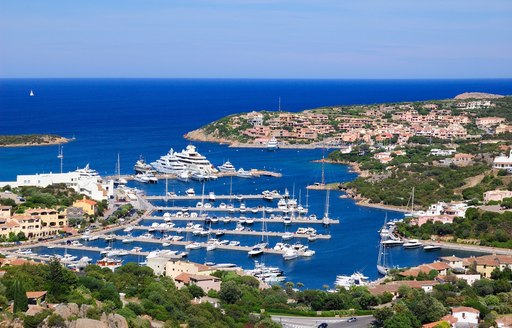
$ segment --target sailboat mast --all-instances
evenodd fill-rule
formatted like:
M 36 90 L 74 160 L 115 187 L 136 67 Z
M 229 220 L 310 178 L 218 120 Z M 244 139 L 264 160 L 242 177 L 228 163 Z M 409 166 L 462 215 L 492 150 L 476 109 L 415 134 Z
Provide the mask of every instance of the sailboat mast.
M 331 190 L 327 189 L 326 194 L 326 202 L 324 216 L 326 218 L 330 217 L 329 216 L 329 195 L 330 191 Z
M 325 143 L 323 143 L 322 146 L 322 171 L 321 184 L 324 185 L 325 185 Z
M 59 150 L 57 158 L 61 159 L 60 160 L 60 172 L 62 175 L 63 171 L 63 157 L 64 159 L 63 150 L 63 145 L 61 144 L 59 144 Z
M 414 211 L 414 194 L 415 188 L 413 185 L 412 194 L 412 199 L 411 212 L 411 216 L 413 215 Z

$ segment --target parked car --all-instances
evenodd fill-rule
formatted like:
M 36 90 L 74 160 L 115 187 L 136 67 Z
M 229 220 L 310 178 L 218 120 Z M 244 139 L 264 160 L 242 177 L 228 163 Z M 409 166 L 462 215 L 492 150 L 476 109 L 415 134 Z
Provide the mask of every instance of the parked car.
M 328 326 L 328 324 L 324 322 L 323 324 L 322 322 L 319 326 L 318 324 L 318 328 L 327 328 Z
M 356 322 L 357 320 L 357 318 L 356 317 L 352 317 L 348 319 L 347 322 Z

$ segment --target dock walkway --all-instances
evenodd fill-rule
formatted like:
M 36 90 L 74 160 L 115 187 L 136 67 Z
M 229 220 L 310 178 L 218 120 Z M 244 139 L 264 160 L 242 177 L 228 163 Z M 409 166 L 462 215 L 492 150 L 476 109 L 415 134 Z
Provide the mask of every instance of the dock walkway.
M 306 219 L 295 218 L 291 219 L 291 224 L 323 224 L 323 220 L 316 220 Z M 256 223 L 266 222 L 267 223 L 284 223 L 284 219 L 272 218 L 250 218 Z M 204 222 L 205 218 L 197 216 L 198 217 L 171 217 L 171 221 L 200 221 Z M 143 219 L 148 220 L 163 221 L 165 219 L 161 216 L 150 216 Z M 331 224 L 339 224 L 339 220 L 330 219 L 329 222 Z M 239 218 L 230 217 L 230 221 L 234 222 L 238 222 Z

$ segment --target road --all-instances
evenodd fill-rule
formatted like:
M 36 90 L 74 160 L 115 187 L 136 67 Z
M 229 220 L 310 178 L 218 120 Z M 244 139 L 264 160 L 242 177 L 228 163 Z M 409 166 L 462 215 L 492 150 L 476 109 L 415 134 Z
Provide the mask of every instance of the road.
M 320 324 L 324 322 L 328 324 L 328 328 L 338 328 L 342 327 L 353 328 L 366 328 L 375 318 L 372 316 L 358 316 L 356 322 L 347 322 L 347 318 L 330 318 L 308 317 L 300 317 L 284 316 L 272 315 L 272 320 L 282 324 L 283 328 L 316 328 Z

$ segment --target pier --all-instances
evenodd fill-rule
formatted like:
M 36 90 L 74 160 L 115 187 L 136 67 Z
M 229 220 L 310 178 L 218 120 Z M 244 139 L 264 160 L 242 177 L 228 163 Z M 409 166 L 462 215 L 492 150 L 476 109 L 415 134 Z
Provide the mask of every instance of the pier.
M 194 242 L 190 241 L 179 241 L 165 240 L 153 238 L 149 238 L 133 237 L 133 241 L 136 242 L 150 243 L 162 245 L 164 243 L 168 243 L 173 246 L 185 246 Z M 79 250 L 96 252 L 100 252 L 104 249 L 99 247 L 79 246 L 75 246 L 59 244 L 55 244 L 53 248 L 58 248 Z M 246 252 L 250 251 L 254 247 L 250 246 L 242 246 L 220 245 L 216 245 L 217 249 L 238 251 L 242 251 Z M 281 255 L 286 252 L 282 250 L 277 250 L 265 248 L 263 253 L 273 254 L 277 254 Z M 135 255 L 146 256 L 150 253 L 142 251 L 138 252 L 122 249 L 130 255 Z M 202 248 L 206 248 L 207 244 L 206 242 L 199 242 Z M 181 258 L 180 256 L 170 257 L 171 258 Z M 123 238 L 116 237 L 116 239 L 121 239 Z M 164 250 L 163 246 L 161 246 Z
M 323 224 L 323 220 L 314 220 L 302 218 L 291 218 L 291 224 Z M 256 223 L 260 223 L 264 222 L 269 223 L 284 223 L 284 219 L 272 218 L 250 218 Z M 196 217 L 171 217 L 171 221 L 197 221 L 204 222 L 206 218 L 198 216 Z M 144 217 L 144 220 L 149 220 L 162 221 L 165 219 L 160 216 L 150 216 L 148 217 Z M 339 224 L 339 220 L 330 219 L 328 224 Z M 240 218 L 228 218 L 233 222 L 238 222 Z M 220 217 L 220 222 L 222 219 Z
M 247 172 L 251 173 L 252 177 L 257 178 L 262 176 L 266 176 L 278 178 L 282 177 L 282 174 L 278 172 L 268 171 L 266 170 L 252 169 Z M 169 173 L 169 174 L 162 173 L 158 173 L 154 175 L 158 180 L 173 179 L 177 179 L 177 175 Z M 106 176 L 105 179 L 124 179 L 128 181 L 134 180 L 135 174 L 131 175 L 122 175 Z M 236 177 L 238 173 L 236 172 L 219 172 L 211 174 L 217 178 L 228 177 Z
M 221 232 L 227 235 L 235 235 L 258 236 L 282 237 L 284 233 L 282 232 L 261 231 L 251 230 L 239 230 L 209 229 L 211 234 L 221 233 Z M 161 231 L 181 233 L 189 233 L 194 231 L 197 229 L 189 228 L 169 228 L 171 227 L 163 228 L 157 228 L 146 226 L 135 226 L 134 229 L 139 230 L 148 230 L 151 228 Z M 317 239 L 329 239 L 332 237 L 330 235 L 316 234 Z M 294 233 L 294 238 L 308 238 L 309 234 L 298 234 Z M 125 237 L 123 234 L 115 238 L 118 239 L 124 239 Z M 151 238 L 142 238 L 144 242 L 145 241 Z
M 208 195 L 186 195 L 182 196 L 178 195 L 169 195 L 167 196 L 145 196 L 145 199 L 150 200 L 209 200 Z M 215 195 L 215 200 L 236 200 L 240 201 L 247 200 L 263 200 L 263 194 L 256 194 L 254 195 L 240 195 L 241 196 L 234 195 Z M 272 197 L 275 199 L 280 199 L 284 196 L 278 195 Z M 236 197 L 241 197 L 239 196 L 243 197 L 241 199 Z

